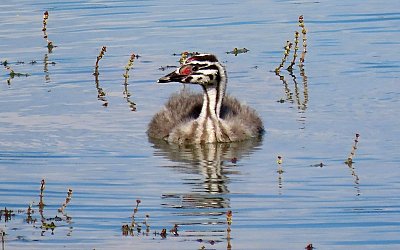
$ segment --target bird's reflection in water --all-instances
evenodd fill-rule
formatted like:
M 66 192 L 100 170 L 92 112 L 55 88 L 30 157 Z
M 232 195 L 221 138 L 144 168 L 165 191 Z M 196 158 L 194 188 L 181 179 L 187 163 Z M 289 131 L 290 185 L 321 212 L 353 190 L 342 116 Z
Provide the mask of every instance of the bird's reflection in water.
M 258 149 L 261 144 L 261 138 L 235 143 L 226 143 L 195 145 L 188 146 L 169 144 L 163 141 L 150 139 L 154 146 L 156 156 L 162 156 L 173 162 L 178 163 L 170 166 L 172 170 L 182 173 L 187 174 L 187 178 L 183 179 L 183 184 L 190 185 L 192 191 L 181 193 L 162 193 L 163 202 L 162 206 L 168 208 L 178 208 L 177 215 L 181 216 L 185 216 L 184 220 L 180 219 L 180 225 L 186 225 L 192 238 L 195 234 L 199 237 L 199 235 L 211 237 L 221 237 L 220 240 L 226 240 L 225 229 L 226 220 L 225 215 L 230 205 L 230 193 L 229 188 L 230 176 L 240 174 L 240 170 L 237 167 L 237 161 L 244 157 L 248 156 L 253 152 Z M 195 228 L 199 225 L 224 225 L 224 227 L 218 228 Z

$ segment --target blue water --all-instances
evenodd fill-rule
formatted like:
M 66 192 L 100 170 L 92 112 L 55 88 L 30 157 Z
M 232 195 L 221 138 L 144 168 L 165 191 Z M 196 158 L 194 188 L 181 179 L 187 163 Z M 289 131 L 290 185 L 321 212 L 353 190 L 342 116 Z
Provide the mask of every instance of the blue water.
M 317 249 L 399 249 L 400 213 L 399 126 L 400 74 L 400 3 L 396 1 L 250 1 L 246 2 L 178 1 L 38 1 L 10 1 L 0 4 L 0 59 L 16 72 L 30 75 L 11 78 L 4 65 L 0 73 L 0 210 L 12 209 L 14 215 L 7 220 L 2 212 L 0 230 L 5 232 L 3 249 L 201 249 L 304 249 L 310 242 Z M 149 121 L 174 92 L 181 91 L 182 85 L 156 85 L 156 80 L 170 71 L 159 68 L 178 64 L 179 54 L 184 51 L 213 52 L 223 62 L 229 74 L 228 93 L 257 110 L 267 130 L 261 141 L 187 149 L 149 141 L 145 132 Z M 297 63 L 291 76 L 284 68 L 279 78 L 274 71 L 281 61 L 285 42 L 294 38 L 299 15 L 303 15 L 307 33 L 307 51 L 302 72 Z M 141 201 L 134 219 L 142 232 L 124 236 L 121 225 L 130 224 L 137 199 Z M 124 69 L 132 53 L 138 54 L 128 80 L 129 101 L 125 96 Z M 103 45 L 108 49 L 100 62 L 98 84 L 93 76 L 95 61 Z M 50 52 L 42 30 L 43 13 L 49 11 L 46 33 L 55 46 Z M 38 208 L 41 179 L 46 181 L 43 199 L 46 206 L 41 215 Z M 356 133 L 360 134 L 352 165 L 344 164 L 351 151 Z M 56 211 L 66 199 L 68 187 L 74 191 L 63 215 Z M 34 223 L 27 223 L 27 208 L 32 204 Z M 250 49 L 246 54 L 229 54 L 235 47 Z M 42 229 L 43 222 L 56 224 L 54 231 Z M 232 210 L 232 226 L 226 223 L 227 210 Z M 282 156 L 282 174 L 278 173 L 277 156 Z M 177 236 L 169 231 L 176 223 L 179 227 Z M 167 228 L 167 236 L 164 240 L 159 233 Z M 100 90 L 105 92 L 104 98 L 97 98 Z M 136 111 L 132 111 L 130 100 L 136 104 Z M 146 214 L 149 230 L 146 234 Z

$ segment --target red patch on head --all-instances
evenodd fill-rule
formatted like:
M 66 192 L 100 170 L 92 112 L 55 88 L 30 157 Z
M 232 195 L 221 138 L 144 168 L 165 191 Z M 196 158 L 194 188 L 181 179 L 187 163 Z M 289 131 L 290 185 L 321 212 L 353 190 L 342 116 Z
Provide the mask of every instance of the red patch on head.
M 186 75 L 184 76 L 189 75 L 193 72 L 192 70 L 192 66 L 188 65 L 185 66 L 184 65 L 181 69 L 180 67 L 179 74 L 181 75 Z

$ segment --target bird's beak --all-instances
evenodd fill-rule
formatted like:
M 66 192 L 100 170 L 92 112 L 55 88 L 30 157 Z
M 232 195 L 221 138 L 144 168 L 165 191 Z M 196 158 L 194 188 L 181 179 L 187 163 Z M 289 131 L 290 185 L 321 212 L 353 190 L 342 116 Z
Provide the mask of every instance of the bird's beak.
M 183 75 L 180 75 L 180 74 L 176 72 L 178 71 L 174 71 L 170 73 L 160 78 L 157 82 L 160 83 L 179 82 L 180 82 L 187 76 Z

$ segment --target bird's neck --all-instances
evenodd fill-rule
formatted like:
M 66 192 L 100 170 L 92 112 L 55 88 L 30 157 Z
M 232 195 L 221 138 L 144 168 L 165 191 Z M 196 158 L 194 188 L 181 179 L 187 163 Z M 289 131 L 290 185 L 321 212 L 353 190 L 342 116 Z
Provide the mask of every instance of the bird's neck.
M 203 92 L 204 90 L 203 99 L 203 104 L 202 109 L 198 118 L 197 117 L 198 128 L 201 132 L 201 137 L 203 137 L 205 141 L 222 141 L 221 137 L 225 136 L 224 127 L 223 129 L 220 117 L 220 113 L 225 93 L 226 85 L 226 74 L 220 74 L 219 80 L 216 85 L 207 86 L 203 86 Z
M 217 77 L 217 83 L 215 84 L 206 86 L 202 85 L 204 93 L 203 96 L 203 104 L 202 109 L 200 114 L 200 118 L 207 119 L 220 119 L 220 113 L 222 105 L 226 90 L 227 80 L 226 72 L 223 66 L 217 65 L 219 69 L 219 73 Z

